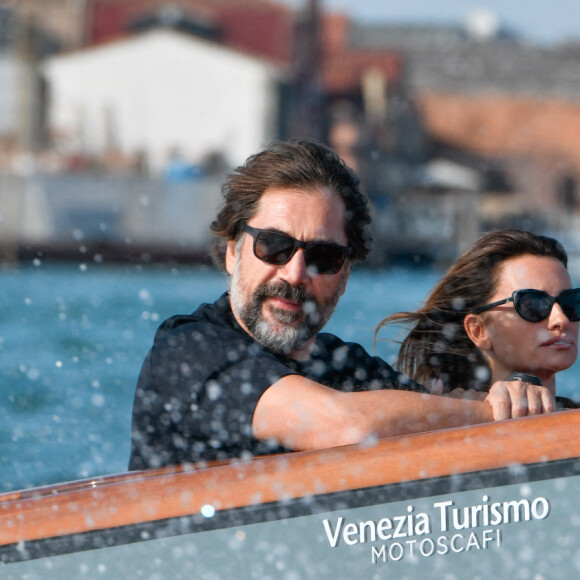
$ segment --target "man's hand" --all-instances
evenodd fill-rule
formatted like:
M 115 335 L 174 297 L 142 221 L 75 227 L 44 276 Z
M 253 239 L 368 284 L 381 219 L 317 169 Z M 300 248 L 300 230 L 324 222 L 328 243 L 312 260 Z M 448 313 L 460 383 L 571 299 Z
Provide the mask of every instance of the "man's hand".
M 485 400 L 491 406 L 494 420 L 500 420 L 552 412 L 555 407 L 555 399 L 553 394 L 546 387 L 533 385 L 519 380 L 512 381 L 499 381 L 493 384 Z

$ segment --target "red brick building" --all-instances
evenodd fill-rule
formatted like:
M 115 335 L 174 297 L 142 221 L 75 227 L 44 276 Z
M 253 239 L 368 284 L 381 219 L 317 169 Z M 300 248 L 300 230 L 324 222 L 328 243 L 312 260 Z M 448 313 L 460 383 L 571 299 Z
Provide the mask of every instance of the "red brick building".
M 487 94 L 473 95 L 427 92 L 416 97 L 430 134 L 447 143 L 451 143 L 459 149 L 468 150 L 486 157 L 503 159 L 516 195 L 510 196 L 488 194 L 484 210 L 492 216 L 533 210 L 552 211 L 578 209 L 578 189 L 580 170 L 580 102 L 553 97 L 544 99 L 504 94 Z
M 213 39 L 227 46 L 245 51 L 281 62 L 290 63 L 292 56 L 292 46 L 294 14 L 289 8 L 281 4 L 267 0 L 177 0 L 170 3 L 159 0 L 88 0 L 87 9 L 87 43 L 91 44 L 103 42 L 127 33 L 147 24 L 147 20 L 156 18 L 158 22 L 170 25 L 178 20 L 192 27 L 192 31 Z

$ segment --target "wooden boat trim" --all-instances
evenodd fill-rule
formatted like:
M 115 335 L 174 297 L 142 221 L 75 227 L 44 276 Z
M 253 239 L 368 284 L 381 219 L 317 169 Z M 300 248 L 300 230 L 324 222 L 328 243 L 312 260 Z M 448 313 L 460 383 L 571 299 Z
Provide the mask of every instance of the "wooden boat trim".
M 128 473 L 0 495 L 0 545 L 119 527 L 201 513 L 205 505 L 219 511 L 298 498 L 404 482 L 508 467 L 512 465 L 528 465 L 580 457 L 580 410 L 440 431 L 381 440 L 366 446 L 351 446 L 262 458 L 245 462 L 231 462 Z

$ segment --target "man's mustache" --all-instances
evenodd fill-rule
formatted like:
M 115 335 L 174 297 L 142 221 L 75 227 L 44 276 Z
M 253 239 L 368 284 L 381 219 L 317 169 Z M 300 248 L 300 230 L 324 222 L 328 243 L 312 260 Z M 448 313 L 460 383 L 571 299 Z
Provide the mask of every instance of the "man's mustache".
M 266 285 L 257 288 L 253 295 L 261 302 L 267 298 L 278 298 L 291 301 L 296 303 L 303 304 L 306 302 L 312 302 L 316 303 L 316 298 L 311 294 L 307 292 L 302 288 L 293 286 L 286 282 L 279 283 Z

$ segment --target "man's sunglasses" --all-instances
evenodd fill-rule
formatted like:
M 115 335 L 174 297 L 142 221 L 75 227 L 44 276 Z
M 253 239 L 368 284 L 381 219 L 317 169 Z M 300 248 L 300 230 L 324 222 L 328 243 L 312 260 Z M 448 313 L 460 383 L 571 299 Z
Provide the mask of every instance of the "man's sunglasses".
M 298 249 L 303 249 L 306 266 L 320 274 L 335 274 L 340 271 L 346 258 L 351 254 L 351 248 L 330 242 L 320 241 L 312 241 L 306 242 L 298 240 L 286 234 L 270 230 L 264 230 L 245 225 L 243 231 L 249 233 L 254 239 L 253 247 L 254 255 L 259 259 L 272 265 L 284 265 L 290 261 Z
M 554 297 L 542 291 L 533 289 L 527 289 L 517 290 L 508 298 L 488 304 L 473 311 L 476 314 L 489 310 L 495 307 L 506 303 L 513 302 L 516 311 L 520 317 L 529 322 L 539 322 L 546 319 L 550 314 L 554 304 L 558 303 L 566 317 L 571 321 L 580 321 L 580 288 L 564 290 L 558 297 Z

